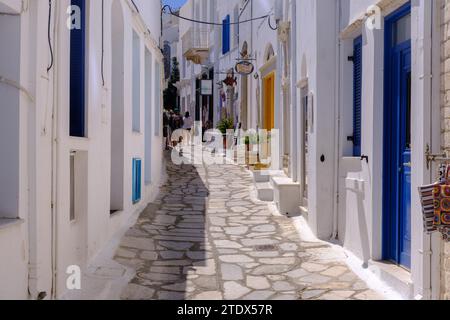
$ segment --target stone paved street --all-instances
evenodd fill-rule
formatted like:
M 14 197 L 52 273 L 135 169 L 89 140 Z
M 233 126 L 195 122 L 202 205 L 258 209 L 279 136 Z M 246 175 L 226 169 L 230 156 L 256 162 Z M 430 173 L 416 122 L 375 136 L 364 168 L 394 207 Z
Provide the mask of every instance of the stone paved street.
M 136 270 L 136 275 L 122 294 L 122 299 L 224 299 L 229 300 L 244 299 L 327 299 L 331 300 L 350 299 L 382 299 L 348 269 L 340 252 L 321 242 L 302 242 L 292 221 L 288 218 L 275 214 L 266 203 L 253 200 L 251 193 L 253 183 L 250 173 L 242 167 L 231 165 L 205 167 L 177 166 L 168 161 L 168 179 L 158 200 L 147 208 L 133 228 L 128 231 L 115 257 L 116 261 Z

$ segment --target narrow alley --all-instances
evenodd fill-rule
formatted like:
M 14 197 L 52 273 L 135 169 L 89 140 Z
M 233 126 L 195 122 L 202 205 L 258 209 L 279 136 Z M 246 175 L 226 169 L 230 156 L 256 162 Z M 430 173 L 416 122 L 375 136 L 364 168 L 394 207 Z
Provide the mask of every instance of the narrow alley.
M 0 300 L 151 300 L 144 308 L 159 315 L 158 305 L 202 305 L 202 300 L 216 300 L 207 307 L 233 301 L 233 306 L 250 305 L 249 300 L 275 305 L 306 300 L 450 300 L 450 0 L 96 0 L 0 0 L 0 42 L 0 84 Z M 187 319 L 188 312 L 162 307 L 163 311 Z
M 296 228 L 290 219 L 273 213 L 267 203 L 254 200 L 251 191 L 251 174 L 242 167 L 230 165 L 203 167 L 173 165 L 166 153 L 168 178 L 158 199 L 145 210 L 134 227 L 127 232 L 116 255 L 115 261 L 135 269 L 136 275 L 122 294 L 122 299 L 161 299 L 168 300 L 196 299 L 203 300 L 218 299 L 235 300 L 239 299 L 252 300 L 281 299 L 285 300 L 328 299 L 383 299 L 379 295 L 367 288 L 366 284 L 350 271 L 344 261 L 345 257 L 327 244 L 301 241 Z

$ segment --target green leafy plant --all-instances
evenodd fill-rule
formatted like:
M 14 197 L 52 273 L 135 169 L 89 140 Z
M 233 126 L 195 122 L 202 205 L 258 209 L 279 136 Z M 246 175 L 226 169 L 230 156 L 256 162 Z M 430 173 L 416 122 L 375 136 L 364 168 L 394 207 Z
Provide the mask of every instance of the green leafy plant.
M 255 145 L 261 143 L 266 143 L 270 141 L 271 140 L 271 136 L 270 135 L 266 135 L 253 133 L 245 136 L 243 139 L 245 145 Z
M 217 123 L 217 128 L 224 136 L 227 132 L 227 130 L 232 130 L 234 129 L 234 125 L 233 120 L 229 119 L 230 118 L 227 118 L 220 120 L 218 124 Z
M 172 68 L 169 80 L 167 89 L 164 90 L 163 95 L 164 107 L 170 109 L 168 110 L 173 110 L 177 109 L 177 104 L 178 90 L 176 86 L 175 87 L 176 83 L 180 81 L 180 76 L 179 63 L 176 57 L 175 56 L 172 60 Z
M 254 145 L 258 144 L 259 139 L 257 134 L 247 134 L 249 135 L 245 135 L 244 140 L 244 144 L 247 145 Z

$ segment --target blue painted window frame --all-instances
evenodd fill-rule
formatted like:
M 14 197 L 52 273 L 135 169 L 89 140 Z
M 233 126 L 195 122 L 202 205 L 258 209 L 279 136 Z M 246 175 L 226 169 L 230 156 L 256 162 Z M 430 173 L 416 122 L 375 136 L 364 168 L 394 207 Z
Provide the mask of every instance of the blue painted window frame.
M 362 58 L 363 52 L 363 47 L 362 36 L 358 36 L 354 41 L 353 68 L 353 157 L 361 157 L 362 137 L 362 86 L 363 64 Z
M 230 15 L 227 15 L 223 21 L 222 32 L 222 53 L 223 55 L 227 54 L 230 50 L 231 38 L 230 40 L 231 32 L 230 27 L 231 19 Z
M 71 6 L 78 6 L 80 9 L 81 29 L 70 29 L 70 102 L 69 106 L 70 110 L 70 126 L 69 130 L 72 137 L 86 137 L 86 123 L 85 86 L 85 62 L 86 40 L 86 0 L 71 0 Z
M 132 172 L 132 198 L 133 204 L 140 202 L 142 194 L 142 160 L 139 158 L 135 158 L 133 159 Z

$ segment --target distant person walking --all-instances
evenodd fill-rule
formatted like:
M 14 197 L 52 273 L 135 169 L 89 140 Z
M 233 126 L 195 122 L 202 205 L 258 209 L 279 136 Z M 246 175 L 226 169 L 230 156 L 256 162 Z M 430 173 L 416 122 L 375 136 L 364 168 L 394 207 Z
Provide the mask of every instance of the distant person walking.
M 170 137 L 170 120 L 169 115 L 167 111 L 164 111 L 163 116 L 163 136 L 165 144 L 165 149 L 167 150 L 169 149 Z
M 178 131 L 176 130 L 182 129 L 183 124 L 183 120 L 179 113 L 177 111 L 175 114 L 174 112 L 171 118 L 171 128 L 172 132 L 171 139 L 171 144 L 173 148 L 177 146 L 176 145 L 182 142 L 183 138 L 178 136 L 178 134 L 173 134 Z
M 184 142 L 188 145 L 190 145 L 191 141 L 191 136 L 192 129 L 194 124 L 189 112 L 186 112 L 184 117 L 183 120 L 183 125 L 182 129 L 188 131 L 188 134 L 183 138 Z
M 191 117 L 189 112 L 186 112 L 184 117 L 183 120 L 183 128 L 184 130 L 191 131 L 193 127 L 193 121 Z

